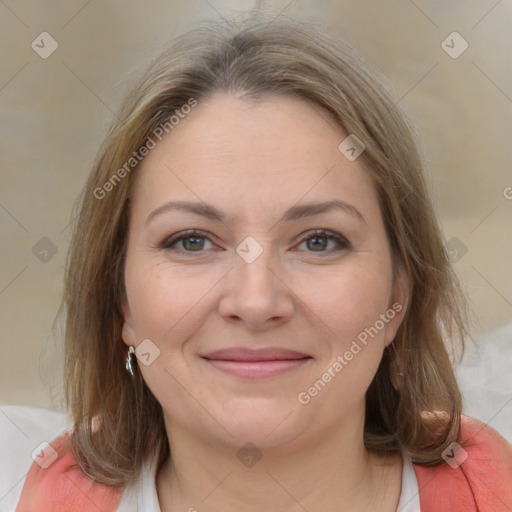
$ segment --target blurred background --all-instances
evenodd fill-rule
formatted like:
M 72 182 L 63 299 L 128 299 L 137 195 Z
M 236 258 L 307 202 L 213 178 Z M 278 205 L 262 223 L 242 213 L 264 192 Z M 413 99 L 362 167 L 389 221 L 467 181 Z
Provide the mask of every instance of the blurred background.
M 469 410 L 478 402 L 480 418 L 512 421 L 512 403 L 503 391 L 512 387 L 508 361 L 512 361 L 512 84 L 512 2 L 505 0 L 460 1 L 386 0 L 375 2 L 366 0 L 224 1 L 220 0 L 124 1 L 71 0 L 59 1 L 0 0 L 0 39 L 3 50 L 0 71 L 0 139 L 2 164 L 0 172 L 0 232 L 1 236 L 0 313 L 2 332 L 0 366 L 0 403 L 35 406 L 62 411 L 61 349 L 62 329 L 54 321 L 60 301 L 64 264 L 69 241 L 72 207 L 120 99 L 142 68 L 165 47 L 167 41 L 196 21 L 224 17 L 240 11 L 272 7 L 275 12 L 323 22 L 327 28 L 351 43 L 386 76 L 399 105 L 407 112 L 421 139 L 434 197 L 450 253 L 475 315 L 470 335 L 482 348 L 470 346 L 460 371 Z

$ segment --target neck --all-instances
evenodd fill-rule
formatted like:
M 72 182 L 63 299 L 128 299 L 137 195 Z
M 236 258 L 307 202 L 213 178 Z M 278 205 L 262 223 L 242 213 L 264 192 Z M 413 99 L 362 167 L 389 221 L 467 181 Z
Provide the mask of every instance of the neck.
M 401 456 L 396 453 L 385 458 L 369 453 L 364 447 L 362 435 L 364 415 L 354 415 L 331 432 L 326 432 L 312 440 L 304 436 L 288 444 L 256 451 L 239 452 L 240 447 L 229 446 L 199 438 L 182 426 L 166 422 L 172 457 L 167 460 L 157 476 L 157 489 L 162 512 L 189 511 L 200 510 L 205 512 L 222 510 L 228 512 L 252 512 L 266 510 L 289 512 L 298 510 L 349 511 L 370 510 L 395 511 L 399 498 L 401 483 Z

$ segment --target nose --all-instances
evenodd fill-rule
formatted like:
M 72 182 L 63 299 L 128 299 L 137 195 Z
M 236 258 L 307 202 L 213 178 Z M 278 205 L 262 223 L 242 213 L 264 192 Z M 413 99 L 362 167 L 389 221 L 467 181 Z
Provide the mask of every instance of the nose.
M 281 325 L 287 321 L 293 316 L 295 309 L 295 303 L 292 291 L 280 276 L 278 271 L 274 270 L 275 264 L 271 266 L 270 258 L 265 257 L 265 252 L 255 261 L 248 263 L 236 255 L 234 267 L 223 282 L 224 289 L 218 307 L 219 313 L 226 321 L 242 323 L 252 330 L 262 330 Z

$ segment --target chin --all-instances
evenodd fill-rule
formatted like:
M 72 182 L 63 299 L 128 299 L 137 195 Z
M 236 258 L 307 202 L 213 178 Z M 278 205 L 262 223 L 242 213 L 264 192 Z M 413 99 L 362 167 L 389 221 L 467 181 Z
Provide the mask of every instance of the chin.
M 257 400 L 249 404 L 250 399 L 246 398 L 242 404 L 232 406 L 226 405 L 223 410 L 223 418 L 219 418 L 219 422 L 225 427 L 226 431 L 222 430 L 222 437 L 230 444 L 240 447 L 249 442 L 260 448 L 268 448 L 283 445 L 293 440 L 299 434 L 298 429 L 294 428 L 294 424 L 297 420 L 296 408 L 290 404 L 286 406 L 281 403 L 272 403 L 268 400 L 263 401 Z

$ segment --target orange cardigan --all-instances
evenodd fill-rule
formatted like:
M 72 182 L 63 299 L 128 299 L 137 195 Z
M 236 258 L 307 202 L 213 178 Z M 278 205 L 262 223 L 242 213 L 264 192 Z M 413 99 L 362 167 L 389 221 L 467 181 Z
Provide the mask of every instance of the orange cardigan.
M 435 467 L 426 467 L 413 465 L 418 482 L 421 512 L 512 512 L 512 446 L 503 437 L 490 427 L 477 420 L 463 416 L 460 443 L 467 453 L 467 459 L 457 467 L 444 463 Z M 15 512 L 115 512 L 121 499 L 122 488 L 114 488 L 99 484 L 95 484 L 76 467 L 72 468 L 75 462 L 70 450 L 70 432 L 56 440 L 32 466 L 26 480 Z M 447 457 L 453 457 L 455 452 L 450 452 Z

